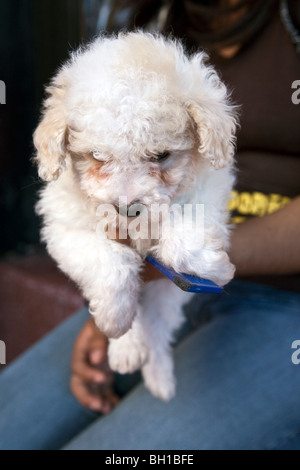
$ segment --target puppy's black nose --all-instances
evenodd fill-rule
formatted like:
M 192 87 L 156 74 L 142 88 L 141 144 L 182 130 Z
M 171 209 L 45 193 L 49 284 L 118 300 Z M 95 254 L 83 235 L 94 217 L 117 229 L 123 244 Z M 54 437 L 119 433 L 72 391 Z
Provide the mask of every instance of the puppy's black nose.
M 132 202 L 129 206 L 125 205 L 115 205 L 115 207 L 117 211 L 121 216 L 128 217 L 136 217 L 140 215 L 145 206 L 139 201 L 137 200 Z

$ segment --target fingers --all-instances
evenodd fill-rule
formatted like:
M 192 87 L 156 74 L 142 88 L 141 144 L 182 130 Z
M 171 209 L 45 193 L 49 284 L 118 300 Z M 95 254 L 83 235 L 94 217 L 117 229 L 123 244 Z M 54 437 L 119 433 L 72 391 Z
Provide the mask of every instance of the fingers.
M 112 385 L 113 381 L 113 374 L 108 365 L 107 356 L 107 350 L 108 342 L 106 337 L 96 326 L 92 318 L 85 325 L 79 334 L 74 345 L 71 364 L 72 373 L 70 387 L 72 392 L 78 401 L 84 406 L 98 412 L 107 413 L 115 406 L 118 401 L 118 396 L 114 393 Z
M 83 382 L 80 376 L 73 374 L 71 378 L 71 382 L 70 387 L 72 392 L 79 402 L 84 406 L 93 410 L 98 411 L 101 407 L 101 400 L 98 398 L 93 396 L 89 391 L 87 387 L 85 382 Z
M 102 349 L 96 347 L 92 347 L 92 349 L 89 354 L 89 360 L 92 365 L 99 365 L 104 359 L 103 354 L 103 350 L 100 350 Z
M 78 375 L 74 374 L 72 375 L 70 387 L 72 392 L 81 405 L 90 409 L 94 411 L 100 412 L 105 414 L 110 412 L 113 407 L 118 403 L 119 399 L 112 391 L 107 388 L 107 390 L 101 394 L 99 392 L 98 394 L 94 392 L 89 389 L 84 381 Z
M 90 341 L 89 345 L 88 360 L 93 366 L 99 365 L 106 361 L 107 355 L 108 342 L 106 337 L 95 337 Z
M 103 333 L 96 326 L 93 318 L 90 318 L 86 323 L 80 332 L 75 342 L 74 349 L 77 353 L 85 353 L 88 347 L 89 350 L 91 343 L 95 347 L 107 347 L 107 339 Z
M 84 381 L 88 383 L 96 383 L 100 384 L 105 382 L 106 380 L 106 374 L 102 371 L 96 368 L 89 365 L 86 361 L 82 360 L 77 360 L 72 362 L 72 370 L 73 374 L 78 375 Z
M 92 382 L 101 383 L 105 381 L 106 377 L 104 373 L 96 366 L 100 366 L 102 362 L 106 361 L 107 348 L 107 344 L 102 342 L 92 343 L 94 344 L 86 344 L 82 349 L 78 343 L 74 346 L 72 361 L 71 366 L 72 372 L 82 377 L 82 379 L 88 382 Z
M 87 382 L 103 383 L 106 379 L 106 375 L 102 371 L 95 367 L 105 360 L 107 352 L 107 339 L 90 320 L 84 327 L 78 336 L 74 345 L 71 364 L 72 372 L 80 377 Z

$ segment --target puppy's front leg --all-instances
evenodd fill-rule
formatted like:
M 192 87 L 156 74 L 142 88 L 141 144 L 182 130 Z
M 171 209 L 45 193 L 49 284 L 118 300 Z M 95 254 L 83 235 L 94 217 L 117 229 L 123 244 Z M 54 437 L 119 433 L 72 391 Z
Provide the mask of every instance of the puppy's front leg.
M 143 287 L 138 314 L 135 318 L 131 329 L 119 339 L 111 339 L 109 345 L 109 362 L 112 369 L 121 373 L 129 373 L 141 368 L 145 383 L 153 395 L 167 401 L 175 395 L 175 386 L 174 367 L 171 346 L 175 331 L 179 329 L 184 319 L 181 307 L 192 298 L 192 294 L 182 291 L 168 279 L 164 278 L 146 283 Z
M 171 345 L 174 339 L 175 332 L 178 331 L 184 320 L 182 308 L 184 304 L 191 300 L 192 294 L 182 291 L 170 281 L 166 279 L 159 280 L 150 282 L 145 288 L 143 300 L 143 317 L 142 321 L 146 335 L 146 342 L 149 352 L 148 360 L 142 368 L 142 374 L 146 385 L 153 395 L 163 400 L 168 401 L 175 395 L 176 381 L 174 374 L 174 363 L 172 349 Z
M 90 311 L 95 318 L 96 325 L 109 337 L 117 338 L 126 332 L 130 327 L 136 313 L 139 289 L 139 273 L 142 263 L 141 257 L 133 249 L 110 240 L 102 240 L 92 231 L 79 229 L 74 231 L 60 224 L 55 223 L 44 227 L 43 236 L 47 244 L 48 250 L 51 255 L 57 262 L 60 268 L 78 284 L 90 305 Z
M 141 258 L 133 249 L 118 244 L 112 241 L 111 244 L 116 245 L 113 251 L 106 248 L 106 261 L 104 262 L 101 252 L 100 258 L 101 269 L 99 265 L 99 280 L 96 284 L 92 283 L 87 289 L 90 300 L 89 308 L 99 329 L 103 332 L 110 338 L 118 338 L 128 331 L 131 327 L 138 308 L 138 298 L 140 286 L 140 281 L 139 274 L 142 262 Z M 102 286 L 99 287 L 100 281 Z
M 163 235 L 158 244 L 152 248 L 152 253 L 156 256 L 167 266 L 172 268 L 176 271 L 191 274 L 211 280 L 220 286 L 227 284 L 234 276 L 235 269 L 231 262 L 225 249 L 228 245 L 229 231 L 227 227 L 204 219 L 203 224 L 197 226 L 194 221 L 187 218 L 180 227 L 169 227 L 163 231 Z

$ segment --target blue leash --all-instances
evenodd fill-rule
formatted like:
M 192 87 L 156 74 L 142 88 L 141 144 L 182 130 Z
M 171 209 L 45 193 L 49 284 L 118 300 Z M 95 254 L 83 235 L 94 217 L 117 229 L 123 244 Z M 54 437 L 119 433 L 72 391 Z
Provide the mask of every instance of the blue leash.
M 178 273 L 173 270 L 168 268 L 162 264 L 155 258 L 149 255 L 145 259 L 164 275 L 172 281 L 173 283 L 184 291 L 188 292 L 199 293 L 223 293 L 223 288 L 218 286 L 211 281 L 187 274 L 183 273 Z

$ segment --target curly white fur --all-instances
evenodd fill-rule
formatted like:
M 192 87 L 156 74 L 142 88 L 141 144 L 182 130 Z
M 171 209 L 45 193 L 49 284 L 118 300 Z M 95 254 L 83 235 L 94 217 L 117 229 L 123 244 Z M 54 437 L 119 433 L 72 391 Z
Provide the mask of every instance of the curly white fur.
M 234 269 L 227 255 L 229 236 L 226 206 L 234 178 L 232 168 L 236 119 L 225 88 L 203 52 L 188 57 L 179 42 L 147 33 L 121 33 L 116 37 L 99 37 L 87 47 L 76 52 L 57 74 L 48 88 L 42 119 L 34 135 L 40 177 L 48 182 L 42 191 L 37 210 L 43 218 L 42 235 L 50 253 L 63 271 L 79 285 L 89 304 L 97 325 L 110 337 L 109 358 L 112 368 L 123 373 L 142 368 L 145 383 L 155 396 L 168 400 L 174 395 L 175 385 L 170 346 L 173 332 L 182 324 L 182 306 L 192 295 L 182 291 L 166 279 L 141 284 L 140 278 L 144 256 L 150 252 L 176 271 L 192 273 L 224 285 L 233 277 Z M 128 204 L 137 200 L 151 210 L 151 204 L 204 204 L 204 234 L 201 227 L 191 230 L 192 220 L 185 221 L 186 230 L 165 230 L 159 240 L 133 240 L 131 247 L 97 236 L 97 226 L 103 217 L 97 209 L 102 204 L 118 205 L 120 195 L 127 198 Z M 167 150 L 170 157 L 160 163 L 152 160 Z M 197 238 L 201 235 L 204 241 L 202 248 L 197 245 Z

